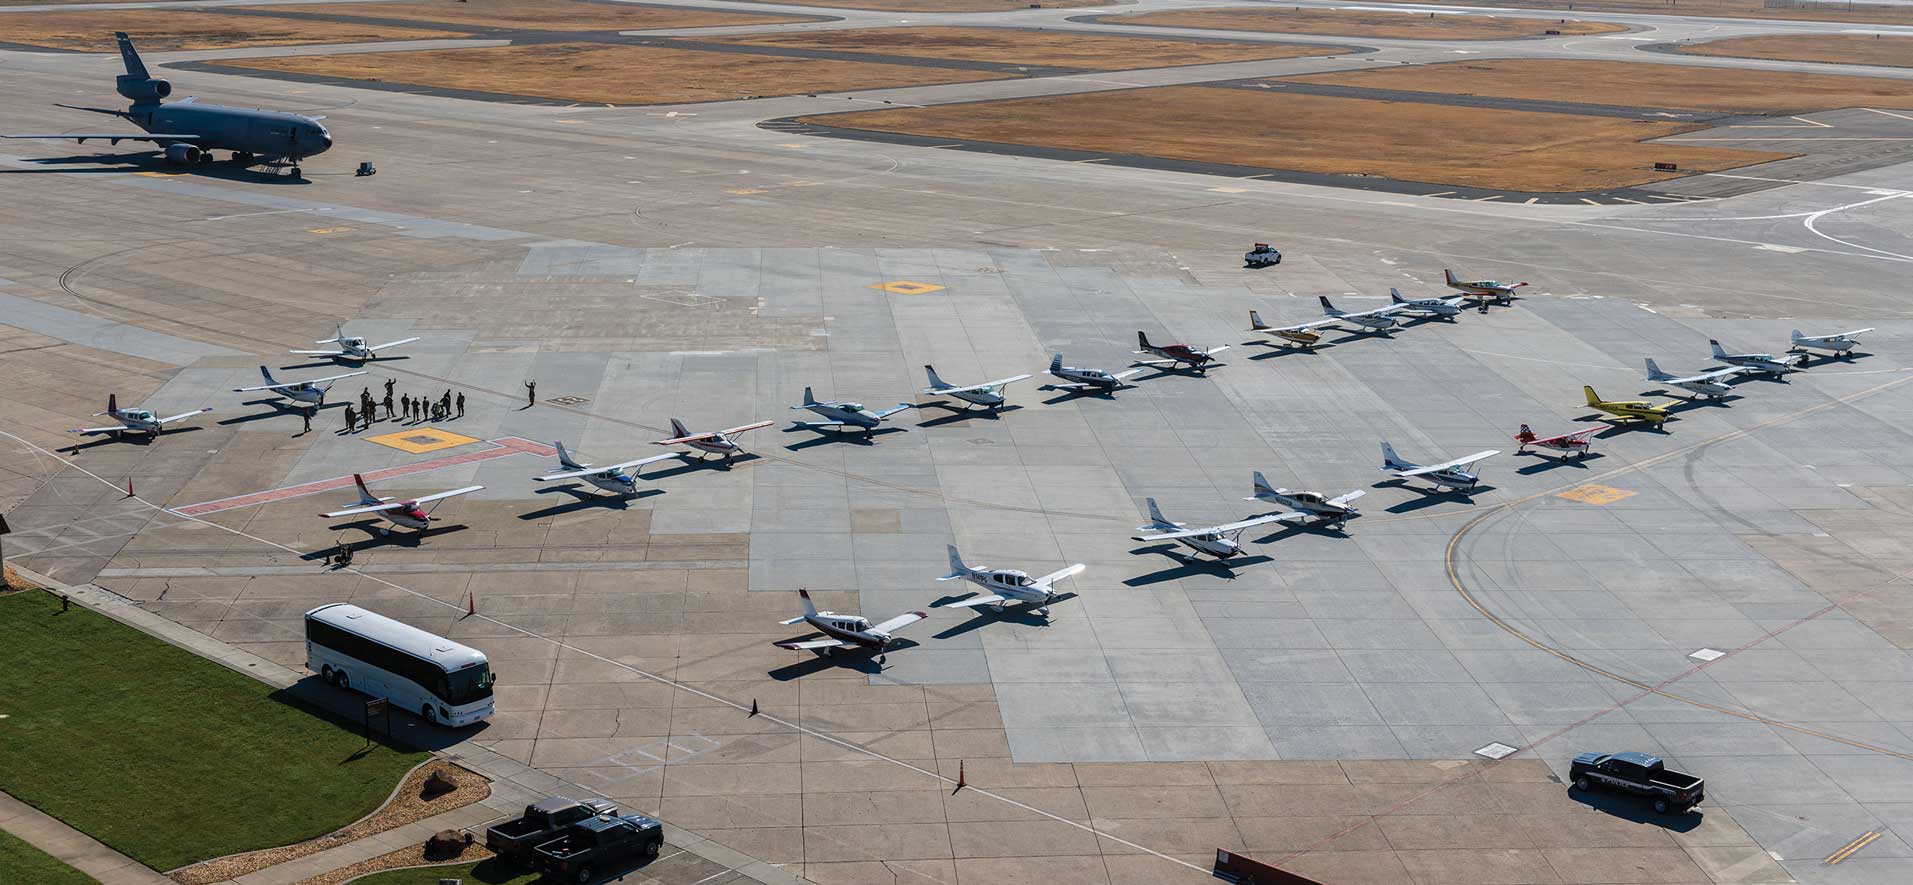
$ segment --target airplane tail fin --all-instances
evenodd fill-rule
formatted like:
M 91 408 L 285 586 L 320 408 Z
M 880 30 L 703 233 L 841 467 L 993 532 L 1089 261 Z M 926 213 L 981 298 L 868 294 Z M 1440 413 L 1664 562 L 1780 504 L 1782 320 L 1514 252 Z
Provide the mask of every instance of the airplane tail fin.
M 122 56 L 128 77 L 144 80 L 151 78 L 149 73 L 128 35 L 124 32 L 116 32 L 115 36 L 119 51 Z
M 278 384 L 265 365 L 260 365 L 259 370 L 263 379 L 267 385 L 276 385 Z
M 679 438 L 691 435 L 681 420 L 674 417 L 670 419 L 674 437 Z
M 1384 469 L 1399 470 L 1409 469 L 1413 466 L 1399 457 L 1390 443 L 1384 440 L 1380 445 L 1384 460 Z
M 1317 296 L 1326 316 L 1340 316 L 1343 312 L 1334 307 L 1330 301 L 1326 296 Z
M 554 446 L 557 451 L 561 466 L 573 470 L 584 469 L 584 466 L 576 462 L 569 453 L 566 447 L 562 441 L 555 441 Z
M 1457 285 L 1458 281 L 1451 269 L 1445 269 L 1444 270 L 1445 281 L 1448 285 L 1453 286 Z
M 1390 288 L 1391 303 L 1398 304 L 1405 303 L 1405 299 L 1401 296 L 1397 288 Z
M 812 389 L 809 385 L 805 387 L 803 395 L 803 405 L 808 406 L 816 404 L 817 402 L 814 397 Z
M 931 365 L 927 364 L 923 367 L 925 368 L 930 386 L 934 388 L 941 388 L 954 386 L 942 380 Z
M 806 589 L 800 588 L 799 593 L 805 612 L 807 616 L 815 616 L 818 612 Z
M 1595 406 L 1601 404 L 1603 401 L 1590 385 L 1584 385 L 1584 392 L 1588 406 Z
M 1724 359 L 1727 355 L 1720 343 L 1714 339 L 1710 339 L 1711 354 L 1716 360 Z
M 1138 338 L 1139 349 L 1144 350 L 1149 350 L 1151 347 L 1144 332 L 1138 330 L 1137 334 Z
M 1273 497 L 1274 491 L 1267 481 L 1263 474 L 1258 471 L 1253 471 L 1254 498 L 1261 499 L 1267 497 Z
M 1791 331 L 1790 340 L 1795 343 L 1798 343 L 1806 337 L 1797 329 Z
M 1147 511 L 1153 525 L 1159 528 L 1176 528 L 1175 524 L 1164 517 L 1159 508 L 1156 501 L 1153 497 L 1147 497 L 1146 502 Z
M 116 393 L 110 393 L 109 398 L 107 414 L 118 412 Z
M 1648 379 L 1656 381 L 1661 380 L 1670 376 L 1660 370 L 1653 358 L 1645 358 L 1644 362 Z
M 965 577 L 969 574 L 969 569 L 961 559 L 958 549 L 953 545 L 947 545 L 947 551 L 950 573 L 939 580 L 947 580 Z
M 373 495 L 366 486 L 361 475 L 354 473 L 353 479 L 361 497 L 360 505 L 371 505 L 381 503 L 380 499 Z
M 1059 353 L 1054 354 L 1048 371 L 1053 374 L 1060 374 L 1063 367 L 1062 362 L 1062 355 Z
M 1251 309 L 1249 313 L 1252 331 L 1268 328 L 1261 319 L 1257 310 Z

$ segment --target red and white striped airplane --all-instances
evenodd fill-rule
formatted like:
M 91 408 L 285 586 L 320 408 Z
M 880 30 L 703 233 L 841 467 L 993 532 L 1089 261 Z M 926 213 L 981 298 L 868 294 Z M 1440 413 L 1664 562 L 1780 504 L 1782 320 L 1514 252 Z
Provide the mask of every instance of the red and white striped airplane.
M 361 475 L 354 473 L 353 478 L 360 495 L 358 506 L 320 514 L 324 518 L 330 519 L 369 513 L 377 514 L 396 526 L 415 529 L 422 533 L 427 530 L 433 519 L 431 512 L 421 506 L 484 489 L 480 484 L 412 499 L 399 500 L 389 497 L 375 497 L 367 488 Z M 388 530 L 380 526 L 379 533 L 384 535 Z
M 1539 438 L 1525 422 L 1513 439 L 1520 444 L 1516 454 L 1525 454 L 1528 446 L 1553 450 L 1566 454 L 1573 453 L 1578 458 L 1584 458 L 1591 449 L 1591 435 L 1604 428 L 1599 425 L 1545 438 Z

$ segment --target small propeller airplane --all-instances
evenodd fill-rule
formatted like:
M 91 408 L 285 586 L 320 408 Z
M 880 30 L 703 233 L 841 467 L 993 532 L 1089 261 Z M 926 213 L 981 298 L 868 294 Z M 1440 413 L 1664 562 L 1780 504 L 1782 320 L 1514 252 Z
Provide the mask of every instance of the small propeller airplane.
M 375 497 L 367 488 L 361 474 L 354 474 L 353 479 L 361 497 L 357 506 L 320 514 L 322 518 L 331 519 L 363 514 L 377 514 L 395 526 L 414 529 L 423 534 L 429 527 L 434 518 L 422 505 L 436 502 L 484 489 L 483 485 L 474 485 L 417 498 L 400 500 L 389 497 Z M 378 534 L 387 534 L 389 530 L 380 526 Z
M 1325 316 L 1337 321 L 1351 323 L 1382 334 L 1387 334 L 1386 330 L 1396 326 L 1398 322 L 1393 315 L 1400 309 L 1396 304 L 1363 311 L 1350 312 L 1341 310 L 1335 307 L 1326 296 L 1318 296 Z
M 1385 440 L 1380 443 L 1384 462 L 1380 470 L 1402 479 L 1422 478 L 1438 486 L 1465 492 L 1472 489 L 1478 484 L 1480 477 L 1478 473 L 1469 473 L 1466 468 L 1489 457 L 1499 454 L 1499 450 L 1487 450 L 1437 464 L 1427 465 L 1418 465 L 1400 458 L 1390 444 Z
M 1599 426 L 1589 427 L 1546 438 L 1538 437 L 1527 424 L 1523 423 L 1513 438 L 1519 445 L 1516 454 L 1527 454 L 1528 446 L 1562 452 L 1564 457 L 1568 454 L 1574 454 L 1577 459 L 1585 458 L 1591 448 L 1591 435 L 1603 428 Z
M 1792 330 L 1790 353 L 1803 352 L 1808 349 L 1828 350 L 1846 358 L 1850 358 L 1850 351 L 1859 344 L 1857 336 L 1874 331 L 1874 328 L 1864 328 L 1836 334 L 1817 336 L 1805 336 L 1798 330 Z
M 1198 374 L 1205 373 L 1208 366 L 1214 359 L 1213 354 L 1228 349 L 1228 345 L 1221 345 L 1205 350 L 1198 350 L 1184 344 L 1152 345 L 1143 331 L 1137 331 L 1139 350 L 1132 352 L 1137 355 L 1153 355 L 1161 359 L 1146 361 L 1137 361 L 1135 365 L 1141 365 L 1172 369 L 1185 364 Z
M 1749 372 L 1755 372 L 1778 376 L 1801 371 L 1798 364 L 1804 360 L 1804 355 L 1792 353 L 1780 357 L 1769 353 L 1727 353 L 1717 340 L 1709 339 L 1712 357 L 1715 361 L 1738 367 Z
M 1623 401 L 1610 401 L 1601 398 L 1591 386 L 1584 384 L 1584 393 L 1589 407 L 1623 421 L 1634 420 L 1644 421 L 1658 426 L 1662 425 L 1668 416 L 1667 408 L 1671 403 L 1655 404 L 1645 400 Z
M 327 383 L 346 378 L 369 374 L 362 370 L 297 382 L 283 383 L 277 382 L 263 364 L 258 368 L 265 384 L 257 386 L 237 388 L 232 392 L 253 392 L 266 390 L 284 398 L 296 402 L 322 406 L 326 395 L 332 385 Z
M 1257 310 L 1251 309 L 1249 313 L 1251 322 L 1249 331 L 1268 335 L 1279 340 L 1282 346 L 1295 347 L 1305 350 L 1310 350 L 1320 341 L 1322 334 L 1310 330 L 1335 324 L 1333 320 L 1314 321 L 1285 327 L 1273 327 L 1264 323 Z
M 803 403 L 789 407 L 797 411 L 808 410 L 824 417 L 823 421 L 795 421 L 795 428 L 823 430 L 844 427 L 855 427 L 863 429 L 868 434 L 888 417 L 913 407 L 908 403 L 902 403 L 882 411 L 871 411 L 862 404 L 850 401 L 816 401 L 811 388 L 807 386 L 804 390 Z
M 698 433 L 690 433 L 681 420 L 673 417 L 671 421 L 673 438 L 655 441 L 653 445 L 670 445 L 683 444 L 699 451 L 699 461 L 705 460 L 705 454 L 719 455 L 727 463 L 744 451 L 734 438 L 751 430 L 772 426 L 775 422 L 763 421 L 723 430 Z
M 1458 296 L 1447 298 L 1434 298 L 1405 299 L 1395 287 L 1390 289 L 1391 302 L 1398 311 L 1423 316 L 1433 316 L 1452 319 L 1458 316 L 1461 312 L 1466 296 Z
M 1345 527 L 1349 518 L 1360 512 L 1350 503 L 1366 495 L 1364 490 L 1355 490 L 1332 499 L 1320 492 L 1273 488 L 1259 471 L 1253 471 L 1254 495 L 1243 500 L 1270 502 L 1288 508 L 1287 512 L 1275 514 L 1276 519 L 1285 521 L 1296 520 L 1311 520 L 1333 525 L 1338 530 Z
M 936 579 L 941 582 L 964 579 L 986 589 L 987 594 L 945 604 L 945 608 L 988 606 L 1000 614 L 1011 602 L 1022 602 L 1037 605 L 1036 614 L 1048 618 L 1050 604 L 1056 595 L 1053 585 L 1056 581 L 1079 574 L 1086 569 L 1086 564 L 1078 563 L 1041 577 L 1032 578 L 1026 571 L 967 566 L 954 545 L 947 545 L 947 551 L 951 573 Z
M 891 644 L 895 630 L 929 617 L 926 612 L 918 611 L 908 612 L 874 625 L 864 617 L 817 610 L 806 589 L 799 589 L 799 594 L 806 613 L 802 616 L 781 621 L 780 624 L 787 626 L 803 622 L 825 635 L 825 639 L 773 642 L 776 647 L 793 650 L 817 650 L 826 655 L 832 655 L 838 647 L 857 646 L 881 653 Z
M 334 338 L 319 340 L 316 344 L 338 344 L 339 350 L 294 350 L 289 352 L 296 355 L 322 356 L 350 362 L 362 362 L 379 358 L 377 352 L 422 340 L 417 336 L 369 346 L 363 337 L 349 336 L 344 333 L 341 323 Z
M 1028 379 L 1033 376 L 1027 373 L 980 384 L 965 386 L 953 385 L 941 379 L 932 365 L 925 364 L 925 368 L 930 386 L 922 391 L 924 395 L 953 397 L 966 403 L 964 408 L 967 412 L 971 406 L 980 406 L 993 411 L 1000 408 L 1007 402 L 1001 390 L 1009 384 Z
M 198 415 L 214 411 L 209 407 L 166 417 L 156 417 L 151 410 L 136 408 L 122 409 L 118 407 L 116 394 L 110 394 L 106 412 L 94 413 L 93 417 L 109 417 L 120 423 L 113 426 L 71 429 L 67 432 L 89 436 L 110 434 L 117 439 L 128 433 L 143 434 L 156 438 L 162 433 L 165 425 Z
M 1504 283 L 1494 280 L 1485 280 L 1465 281 L 1457 279 L 1452 270 L 1444 269 L 1445 281 L 1447 286 L 1470 296 L 1486 296 L 1499 303 L 1507 303 L 1515 297 L 1515 290 L 1530 285 L 1526 282 Z
M 1739 375 L 1747 371 L 1738 366 L 1708 371 L 1689 376 L 1676 376 L 1661 370 L 1653 358 L 1646 358 L 1644 362 L 1648 381 L 1680 389 L 1699 397 L 1719 399 L 1731 393 L 1734 388 L 1716 379 Z
M 675 452 L 596 467 L 574 460 L 561 440 L 554 443 L 561 471 L 533 477 L 533 481 L 544 482 L 581 479 L 598 488 L 628 498 L 635 496 L 638 470 L 645 465 L 671 459 L 682 459 L 683 455 Z
M 1238 538 L 1249 528 L 1277 521 L 1280 515 L 1270 514 L 1230 523 L 1191 529 L 1184 523 L 1170 521 L 1163 516 L 1154 498 L 1145 498 L 1150 523 L 1137 527 L 1136 531 L 1150 533 L 1136 536 L 1132 540 L 1147 542 L 1171 540 L 1190 548 L 1198 554 L 1208 554 L 1220 562 L 1245 552 Z M 1179 559 L 1190 558 L 1171 552 Z
M 1063 366 L 1061 353 L 1054 355 L 1048 370 L 1049 374 L 1065 382 L 1061 384 L 1054 383 L 1043 385 L 1042 389 L 1054 389 L 1078 391 L 1092 391 L 1106 393 L 1130 386 L 1123 381 L 1144 371 L 1141 367 L 1118 373 L 1111 373 L 1103 370 Z

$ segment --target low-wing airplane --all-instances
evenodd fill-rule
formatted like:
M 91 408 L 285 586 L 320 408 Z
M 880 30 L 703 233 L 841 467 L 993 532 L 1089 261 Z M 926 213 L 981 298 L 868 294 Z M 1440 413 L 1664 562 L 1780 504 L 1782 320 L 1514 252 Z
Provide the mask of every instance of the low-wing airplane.
M 377 358 L 379 351 L 419 341 L 420 337 L 405 338 L 376 345 L 368 345 L 363 337 L 345 335 L 341 323 L 334 338 L 316 341 L 317 344 L 337 343 L 340 347 L 336 350 L 294 350 L 289 352 L 298 355 L 323 356 L 350 362 L 362 362 Z
M 1184 523 L 1170 521 L 1163 516 L 1154 498 L 1150 497 L 1145 500 L 1151 523 L 1136 527 L 1136 531 L 1151 533 L 1133 537 L 1136 541 L 1149 542 L 1173 540 L 1201 554 L 1206 553 L 1220 562 L 1245 552 L 1239 540 L 1241 534 L 1249 528 L 1278 520 L 1280 515 L 1270 514 L 1230 523 L 1191 529 Z
M 1461 306 L 1466 296 L 1458 296 L 1447 298 L 1434 298 L 1405 299 L 1396 288 L 1390 288 L 1391 302 L 1398 311 L 1425 316 L 1435 316 L 1452 319 L 1461 313 Z
M 951 573 L 936 579 L 942 581 L 965 579 L 985 589 L 988 594 L 945 604 L 941 607 L 973 607 L 986 605 L 1001 613 L 1010 602 L 1023 602 L 1037 605 L 1036 614 L 1048 618 L 1050 601 L 1055 597 L 1054 582 L 1080 573 L 1086 569 L 1086 564 L 1078 563 L 1041 577 L 1032 578 L 1026 571 L 967 566 L 962 560 L 956 547 L 948 544 L 947 551 Z
M 1338 497 L 1331 498 L 1320 492 L 1273 488 L 1259 471 L 1253 471 L 1254 495 L 1244 500 L 1270 502 L 1290 509 L 1274 515 L 1277 520 L 1313 520 L 1334 525 L 1338 529 L 1345 526 L 1349 518 L 1360 512 L 1350 503 L 1365 495 L 1365 490 L 1355 490 Z
M 396 526 L 415 529 L 422 533 L 428 529 L 434 517 L 422 505 L 436 502 L 484 489 L 483 485 L 474 485 L 412 499 L 399 500 L 389 497 L 375 497 L 367 488 L 361 475 L 354 474 L 353 479 L 361 497 L 356 507 L 319 514 L 324 518 L 330 519 L 362 514 L 375 513 Z M 385 534 L 388 530 L 381 526 L 378 533 Z
M 1249 313 L 1251 322 L 1250 331 L 1267 335 L 1279 339 L 1284 346 L 1291 346 L 1309 350 L 1322 338 L 1321 334 L 1310 330 L 1334 325 L 1334 320 L 1320 320 L 1282 327 L 1269 326 L 1262 321 L 1257 310 L 1251 309 Z
M 1445 281 L 1446 285 L 1467 295 L 1489 297 L 1498 302 L 1505 303 L 1512 299 L 1516 290 L 1529 284 L 1525 282 L 1505 283 L 1494 280 L 1483 280 L 1465 281 L 1457 279 L 1452 270 L 1444 269 Z
M 670 453 L 601 466 L 596 466 L 576 461 L 570 454 L 562 441 L 554 442 L 561 471 L 533 477 L 534 481 L 541 482 L 582 479 L 593 486 L 628 498 L 635 495 L 638 469 L 645 465 L 671 459 L 682 459 L 681 453 Z M 632 473 L 625 473 L 626 469 L 631 469 Z
M 1466 468 L 1489 457 L 1499 454 L 1499 450 L 1487 450 L 1437 464 L 1427 465 L 1418 465 L 1400 458 L 1390 444 L 1385 440 L 1380 443 L 1384 461 L 1381 470 L 1395 477 L 1405 479 L 1423 478 L 1441 487 L 1464 491 L 1473 489 L 1479 481 L 1479 474 L 1467 472 Z
M 804 622 L 826 635 L 826 639 L 776 642 L 777 647 L 794 650 L 818 650 L 827 655 L 833 654 L 838 647 L 857 646 L 881 653 L 889 646 L 897 629 L 927 618 L 927 613 L 920 611 L 908 612 L 874 625 L 864 617 L 817 610 L 806 589 L 799 589 L 799 594 L 806 613 L 802 616 L 781 621 L 786 626 Z
M 1514 437 L 1519 446 L 1516 454 L 1526 454 L 1528 446 L 1562 452 L 1564 456 L 1570 452 L 1578 458 L 1585 458 L 1591 448 L 1590 436 L 1602 428 L 1599 426 L 1589 427 L 1550 437 L 1538 437 L 1527 424 L 1523 423 Z
M 71 429 L 67 432 L 89 436 L 105 434 L 112 434 L 116 439 L 127 433 L 145 434 L 156 438 L 161 434 L 165 425 L 214 410 L 209 407 L 166 417 L 156 417 L 151 410 L 136 408 L 122 409 L 118 407 L 116 394 L 110 394 L 106 412 L 94 413 L 94 417 L 109 417 L 120 423 L 113 426 Z
M 1778 357 L 1769 353 L 1727 353 L 1717 340 L 1709 339 L 1711 354 L 1714 360 L 1752 372 L 1758 372 L 1777 376 L 1800 371 L 1798 365 L 1804 358 L 1804 354 L 1790 354 Z
M 1136 365 L 1144 365 L 1171 368 L 1186 364 L 1199 374 L 1206 372 L 1207 365 L 1214 360 L 1213 354 L 1229 348 L 1227 344 L 1200 351 L 1184 344 L 1152 345 L 1143 331 L 1137 331 L 1139 350 L 1132 352 L 1137 355 L 1153 355 L 1161 359 L 1148 361 L 1137 361 Z
M 1738 366 L 1708 371 L 1689 376 L 1676 376 L 1660 370 L 1654 359 L 1646 358 L 1644 362 L 1648 381 L 1684 390 L 1697 396 L 1719 399 L 1732 392 L 1733 388 L 1717 379 L 1739 375 L 1746 371 Z
M 1103 370 L 1063 366 L 1061 353 L 1054 355 L 1048 370 L 1049 374 L 1067 383 L 1043 385 L 1045 389 L 1110 392 L 1128 386 L 1123 380 L 1143 372 L 1140 368 L 1117 373 L 1111 373 Z
M 855 427 L 863 429 L 867 433 L 879 425 L 887 417 L 911 408 L 911 404 L 903 403 L 882 411 L 870 411 L 863 404 L 849 401 L 816 401 L 811 388 L 807 386 L 804 390 L 804 398 L 802 404 L 791 406 L 792 410 L 808 410 L 824 417 L 824 421 L 802 421 L 794 423 L 797 428 L 818 429 L 828 429 L 842 427 Z
M 323 405 L 327 393 L 332 385 L 324 382 L 335 382 L 341 379 L 368 374 L 362 370 L 297 382 L 283 383 L 277 382 L 263 364 L 259 369 L 265 384 L 257 386 L 237 388 L 232 392 L 252 392 L 268 390 L 286 399 L 313 405 Z
M 1609 401 L 1601 398 L 1591 386 L 1583 385 L 1587 406 L 1621 420 L 1640 420 L 1659 426 L 1666 420 L 1669 403 L 1655 404 L 1645 400 L 1623 401 Z
M 972 405 L 994 410 L 1004 405 L 1006 401 L 1002 391 L 1006 385 L 1031 378 L 1031 374 L 1022 374 L 980 384 L 965 386 L 952 385 L 941 378 L 931 365 L 925 364 L 925 368 L 930 386 L 922 391 L 923 395 L 953 397 L 966 403 L 966 411 Z
M 1343 321 L 1361 326 L 1380 332 L 1396 326 L 1398 322 L 1393 315 L 1401 308 L 1394 304 L 1364 311 L 1349 312 L 1335 308 L 1326 296 L 1318 296 L 1325 316 L 1337 321 Z
M 1792 330 L 1790 352 L 1803 352 L 1807 349 L 1828 350 L 1845 357 L 1850 355 L 1850 351 L 1859 343 L 1857 336 L 1873 331 L 1873 328 L 1864 328 L 1836 334 L 1816 336 L 1803 335 L 1799 330 Z
M 705 453 L 719 455 L 727 462 L 744 452 L 734 437 L 748 431 L 774 425 L 774 421 L 763 421 L 723 430 L 698 433 L 690 433 L 681 420 L 674 417 L 670 418 L 674 437 L 669 439 L 654 441 L 653 445 L 668 445 L 683 444 L 699 451 L 699 460 L 704 460 Z

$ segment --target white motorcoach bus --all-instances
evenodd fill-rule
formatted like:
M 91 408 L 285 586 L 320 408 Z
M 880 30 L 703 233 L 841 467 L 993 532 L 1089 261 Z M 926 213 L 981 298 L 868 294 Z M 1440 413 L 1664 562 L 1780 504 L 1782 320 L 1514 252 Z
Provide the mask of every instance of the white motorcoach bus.
M 304 613 L 308 668 L 334 685 L 387 699 L 394 706 L 417 713 L 429 723 L 460 727 L 491 717 L 494 708 L 492 672 L 483 652 L 350 604 L 333 602 Z

